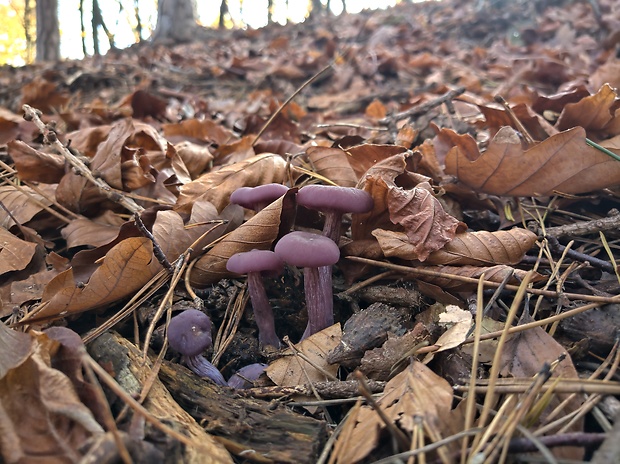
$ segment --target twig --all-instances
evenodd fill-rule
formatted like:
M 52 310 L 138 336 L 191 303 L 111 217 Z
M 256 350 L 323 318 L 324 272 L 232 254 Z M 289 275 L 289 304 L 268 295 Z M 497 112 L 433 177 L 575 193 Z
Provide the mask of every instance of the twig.
M 538 440 L 547 447 L 551 448 L 563 446 L 573 446 L 588 447 L 601 444 L 608 435 L 604 433 L 590 433 L 577 432 L 539 437 Z M 512 438 L 509 444 L 508 451 L 511 453 L 524 453 L 538 450 L 531 440 L 527 438 Z
M 59 141 L 57 135 L 52 128 L 42 122 L 40 118 L 41 112 L 28 105 L 23 105 L 22 108 L 25 112 L 24 119 L 31 121 L 35 124 L 43 136 L 45 141 L 55 147 L 75 169 L 76 174 L 82 176 L 98 188 L 101 193 L 108 199 L 119 204 L 132 213 L 138 213 L 144 210 L 143 208 L 119 191 L 113 188 L 109 185 L 103 179 L 95 177 L 87 166 L 66 147 Z
M 153 245 L 153 251 L 154 255 L 162 266 L 170 273 L 174 273 L 175 269 L 169 261 L 165 255 L 161 247 L 157 242 L 155 238 L 151 232 L 147 229 L 141 218 L 139 213 L 134 213 L 134 220 L 137 227 L 143 235 L 151 241 Z
M 546 234 L 558 238 L 562 238 L 568 236 L 579 236 L 593 234 L 597 233 L 601 231 L 618 230 L 620 227 L 620 213 L 616 213 L 607 217 L 588 221 L 579 222 L 553 227 L 548 227 L 544 230 Z
M 435 99 L 413 107 L 403 112 L 384 117 L 377 122 L 382 125 L 387 126 L 395 122 L 412 117 L 419 116 L 444 103 L 457 97 L 464 93 L 466 89 L 463 86 L 449 91 Z
M 603 270 L 612 274 L 616 272 L 613 265 L 611 263 L 575 250 L 569 249 L 566 254 L 569 257 L 575 260 L 588 263 L 593 266 Z M 561 245 L 556 237 L 548 235 L 545 237 L 548 240 L 551 250 L 562 254 L 567 247 Z
M 328 64 L 320 70 L 300 86 L 296 91 L 292 93 L 280 107 L 274 112 L 263 126 L 254 139 L 252 143 L 253 148 L 257 144 L 259 140 L 262 135 L 273 121 L 300 92 L 322 75 L 330 69 L 331 69 L 335 61 L 335 60 Z
M 394 270 L 410 274 L 423 276 L 447 278 L 457 281 L 474 284 L 478 284 L 478 279 L 452 274 L 438 272 L 425 269 L 398 265 L 392 263 L 353 256 L 347 256 L 345 258 L 353 261 Z M 619 302 L 620 296 L 609 297 L 604 297 L 592 295 L 559 292 L 548 290 L 544 290 L 533 288 L 528 288 L 527 293 L 553 298 L 559 298 L 563 297 L 572 300 L 579 300 L 607 304 Z M 490 281 L 484 281 L 485 287 L 497 288 L 502 284 Z M 515 285 L 509 284 L 504 287 L 511 291 L 516 291 L 519 287 Z

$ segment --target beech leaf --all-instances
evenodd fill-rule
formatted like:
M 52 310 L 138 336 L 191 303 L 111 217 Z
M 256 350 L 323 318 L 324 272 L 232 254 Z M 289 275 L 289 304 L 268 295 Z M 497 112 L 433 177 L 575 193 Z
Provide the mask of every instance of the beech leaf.
M 460 140 L 446 155 L 446 173 L 457 177 L 459 181 L 476 191 L 496 195 L 519 196 L 548 196 L 558 192 L 569 194 L 579 194 L 620 185 L 620 163 L 607 155 L 586 144 L 586 136 L 584 128 L 576 127 L 554 135 L 528 149 L 524 149 L 515 131 L 509 127 L 503 127 L 490 143 L 488 149 L 483 153 L 466 150 Z M 461 137 L 472 140 L 469 135 Z
M 222 279 L 234 275 L 226 270 L 226 264 L 229 258 L 234 254 L 254 249 L 265 250 L 270 249 L 276 238 L 289 230 L 294 216 L 295 201 L 294 196 L 296 189 L 291 189 L 282 197 L 278 199 L 259 212 L 249 220 L 231 232 L 215 245 L 195 263 L 190 276 L 190 283 L 197 288 L 203 288 Z
M 224 167 L 218 170 L 204 174 L 195 180 L 181 187 L 181 192 L 177 202 L 176 210 L 188 211 L 193 203 L 199 198 L 210 201 L 221 212 L 229 203 L 230 195 L 239 187 L 253 187 L 264 184 L 273 183 L 283 183 L 288 181 L 288 172 L 291 168 L 281 156 L 273 154 L 262 154 Z
M 49 282 L 44 291 L 42 298 L 42 304 L 46 304 L 42 311 L 38 312 L 33 320 L 66 316 L 105 305 L 129 296 L 146 284 L 160 266 L 153 256 L 152 249 L 152 243 L 149 239 L 140 237 L 133 237 L 124 240 L 113 247 L 106 255 L 101 265 L 92 274 L 88 282 L 75 282 L 73 267 L 61 273 Z

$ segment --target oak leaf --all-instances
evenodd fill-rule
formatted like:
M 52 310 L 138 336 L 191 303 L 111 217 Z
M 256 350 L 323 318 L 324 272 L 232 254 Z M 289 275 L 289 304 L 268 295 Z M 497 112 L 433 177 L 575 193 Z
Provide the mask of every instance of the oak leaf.
M 554 135 L 530 148 L 524 148 L 516 132 L 511 127 L 503 127 L 490 143 L 487 151 L 481 154 L 476 147 L 467 141 L 472 139 L 467 135 L 458 137 L 458 143 L 447 153 L 445 172 L 457 177 L 459 181 L 476 191 L 496 195 L 519 196 L 547 196 L 559 192 L 570 194 L 578 194 L 615 186 L 620 184 L 620 163 L 596 149 L 586 144 L 586 136 L 584 128 L 576 127 Z

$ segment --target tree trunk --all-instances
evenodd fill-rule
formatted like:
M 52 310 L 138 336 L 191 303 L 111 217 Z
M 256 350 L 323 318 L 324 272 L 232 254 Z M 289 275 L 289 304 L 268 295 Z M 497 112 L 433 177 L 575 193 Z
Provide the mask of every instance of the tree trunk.
M 58 4 L 57 0 L 37 0 L 35 9 L 36 13 L 36 61 L 56 61 L 60 59 L 60 40 L 58 16 Z
M 196 21 L 197 16 L 195 4 L 194 0 L 159 0 L 158 5 L 158 19 L 156 28 L 153 34 L 153 41 L 157 42 L 160 41 L 185 42 L 195 39 L 195 35 L 198 28 Z

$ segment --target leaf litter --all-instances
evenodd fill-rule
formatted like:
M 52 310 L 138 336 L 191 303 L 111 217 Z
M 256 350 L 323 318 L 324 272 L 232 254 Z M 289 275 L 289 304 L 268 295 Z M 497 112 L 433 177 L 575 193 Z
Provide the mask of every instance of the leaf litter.
M 608 328 L 618 305 L 617 248 L 620 136 L 616 23 L 620 18 L 612 0 L 545 2 L 445 2 L 398 6 L 387 10 L 334 17 L 318 16 L 302 25 L 271 26 L 259 31 L 218 31 L 200 42 L 169 46 L 143 44 L 93 60 L 35 65 L 0 73 L 1 87 L 19 92 L 0 92 L 0 277 L 2 418 L 5 432 L 1 454 L 6 462 L 20 462 L 41 454 L 72 460 L 92 457 L 110 441 L 113 457 L 152 452 L 153 438 L 140 430 L 139 419 L 161 428 L 170 441 L 189 443 L 196 463 L 210 453 L 164 424 L 177 421 L 195 437 L 198 421 L 208 433 L 213 462 L 232 462 L 232 457 L 257 462 L 370 462 L 383 459 L 506 462 L 515 454 L 535 451 L 548 459 L 597 460 L 620 442 L 612 429 L 618 347 Z M 333 268 L 336 324 L 284 350 L 261 350 L 242 279 L 233 279 L 225 265 L 230 255 L 256 249 L 270 250 L 290 230 L 322 230 L 324 215 L 296 205 L 297 190 L 314 183 L 364 189 L 373 199 L 372 211 L 345 216 L 340 261 Z M 186 307 L 201 309 L 211 317 L 217 332 L 217 353 L 206 352 L 228 378 L 248 363 L 268 363 L 267 372 L 247 391 L 234 391 L 200 382 L 202 398 L 174 380 L 189 375 L 166 346 L 165 326 L 172 313 Z M 92 376 L 83 377 L 40 330 L 64 325 L 90 342 L 111 326 L 125 338 L 110 344 L 114 360 L 97 373 L 113 393 L 88 400 L 79 390 L 96 391 Z M 280 277 L 263 277 L 279 336 L 297 343 L 306 325 L 302 271 L 288 266 Z M 229 204 L 235 189 L 280 183 L 290 190 L 259 212 Z M 153 367 L 130 386 L 122 376 L 124 362 L 133 365 L 123 344 L 148 354 Z M 212 397 L 225 409 L 245 412 L 223 429 L 207 409 L 195 406 Z M 120 402 L 132 406 L 134 420 L 113 407 L 119 427 L 100 411 Z M 148 402 L 177 401 L 190 415 L 172 414 L 172 408 Z M 159 397 L 158 371 L 175 399 Z M 404 302 L 394 296 L 403 288 L 416 296 Z M 250 437 L 266 434 L 272 451 Z M 40 111 L 23 120 L 22 104 Z M 37 421 L 21 420 L 16 403 Z M 143 410 L 123 388 L 147 402 Z

